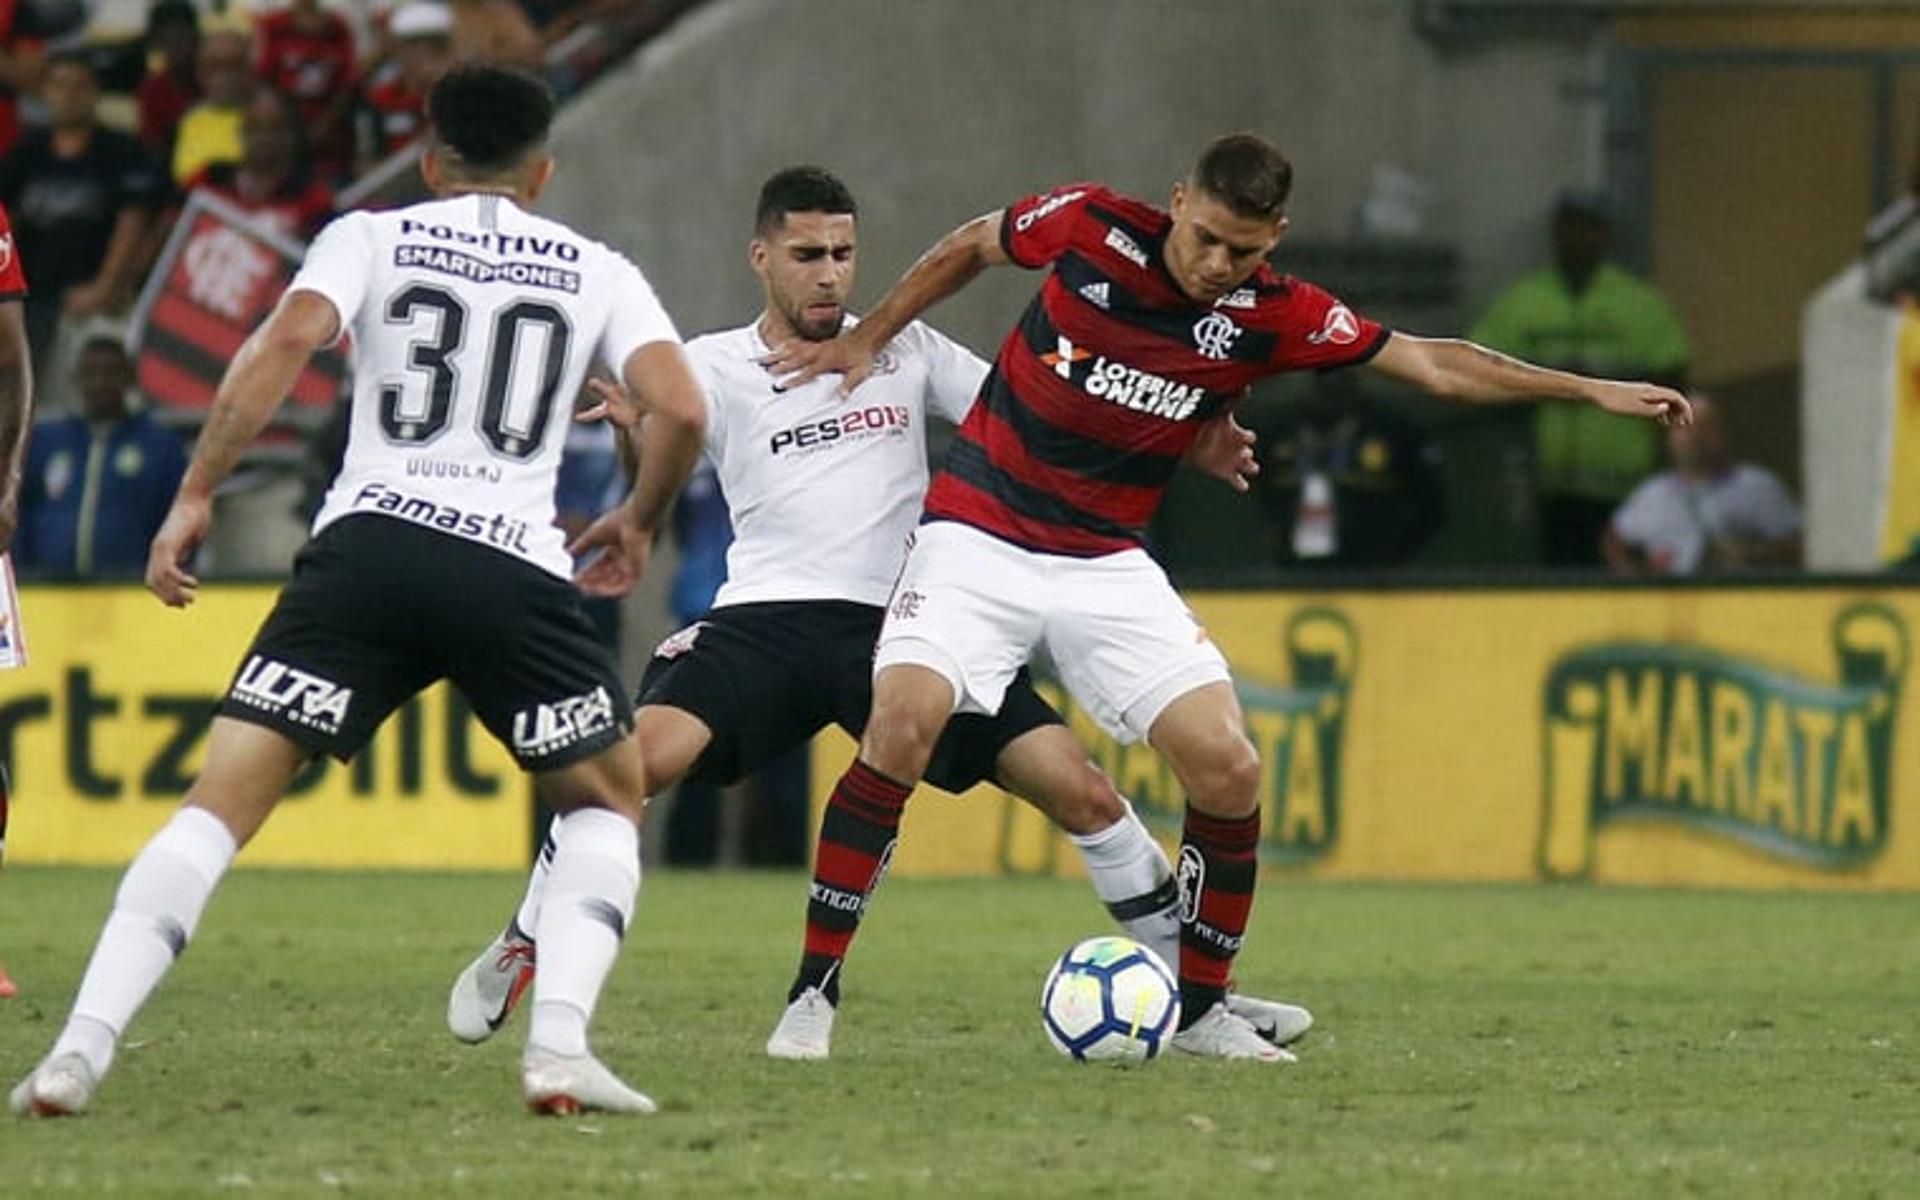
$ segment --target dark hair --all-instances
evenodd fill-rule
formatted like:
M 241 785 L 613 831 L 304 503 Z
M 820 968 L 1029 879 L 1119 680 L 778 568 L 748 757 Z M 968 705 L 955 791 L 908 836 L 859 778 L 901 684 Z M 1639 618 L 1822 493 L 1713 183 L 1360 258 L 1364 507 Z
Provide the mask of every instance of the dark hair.
M 484 172 L 497 171 L 517 165 L 528 153 L 545 142 L 555 112 L 554 100 L 546 84 L 528 73 L 502 66 L 474 63 L 454 66 L 432 88 L 428 102 L 430 118 L 439 141 L 457 157 L 460 166 Z
M 1190 175 L 1191 186 L 1221 202 L 1240 216 L 1264 219 L 1279 217 L 1291 190 L 1292 166 L 1276 145 L 1253 133 L 1236 133 L 1215 139 L 1201 154 Z
M 816 212 L 857 216 L 857 205 L 850 191 L 840 180 L 824 169 L 816 166 L 796 166 L 781 170 L 766 180 L 760 192 L 756 211 L 755 228 L 757 234 L 764 235 L 771 232 L 792 212 Z
M 198 11 L 189 0 L 157 0 L 148 11 L 145 35 L 150 38 L 166 27 L 174 25 L 191 28 L 197 33 L 200 27 Z

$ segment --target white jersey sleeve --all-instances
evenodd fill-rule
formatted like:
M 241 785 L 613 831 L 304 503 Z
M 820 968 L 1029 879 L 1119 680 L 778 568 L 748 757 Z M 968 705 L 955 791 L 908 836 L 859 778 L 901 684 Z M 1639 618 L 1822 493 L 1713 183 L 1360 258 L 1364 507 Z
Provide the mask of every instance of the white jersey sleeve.
M 989 370 L 988 364 L 968 349 L 921 322 L 914 321 L 896 337 L 895 344 L 924 363 L 926 370 L 926 410 L 957 426 L 963 422 L 972 405 Z
M 674 324 L 649 283 L 634 264 L 623 256 L 616 256 L 610 274 L 613 291 L 608 318 L 601 338 L 600 355 L 603 364 L 618 377 L 622 375 L 628 359 L 645 345 L 655 342 L 679 343 L 680 339 Z
M 349 213 L 336 219 L 326 226 L 309 248 L 302 266 L 288 286 L 288 291 L 305 290 L 321 295 L 331 302 L 337 311 L 342 335 L 352 325 L 365 298 L 373 266 L 376 260 L 366 216 L 361 213 Z

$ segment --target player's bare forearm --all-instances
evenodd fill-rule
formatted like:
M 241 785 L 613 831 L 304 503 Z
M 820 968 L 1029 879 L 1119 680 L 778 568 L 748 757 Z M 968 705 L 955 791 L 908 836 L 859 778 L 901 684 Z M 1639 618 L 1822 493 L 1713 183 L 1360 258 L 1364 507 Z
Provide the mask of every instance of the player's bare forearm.
M 915 262 L 876 307 L 867 314 L 849 337 L 870 351 L 876 352 L 923 312 L 963 289 L 988 267 L 1008 262 L 998 240 L 1002 214 L 997 211 L 975 218 L 946 235 Z
M 678 344 L 658 342 L 643 347 L 633 355 L 622 373 L 629 392 L 639 398 L 645 410 L 643 420 L 625 430 L 638 452 L 638 468 L 625 508 L 630 524 L 650 532 L 659 528 L 672 502 L 696 464 L 704 444 L 706 415 L 698 381 Z
M 17 520 L 19 499 L 32 412 L 32 380 L 29 350 L 24 326 L 23 305 L 17 301 L 0 303 L 0 553 L 10 548 Z
M 1491 404 L 1542 399 L 1585 400 L 1586 379 L 1567 372 L 1536 366 L 1469 341 L 1412 337 L 1395 333 L 1372 362 L 1380 371 L 1440 398 L 1465 403 Z
M 1469 404 L 1496 404 L 1530 400 L 1571 400 L 1589 403 L 1615 414 L 1655 419 L 1665 423 L 1690 424 L 1692 410 L 1683 396 L 1671 389 L 1648 383 L 1601 380 L 1531 364 L 1463 339 L 1430 339 L 1394 333 L 1369 364 L 1386 375 L 1419 388 L 1440 399 Z
M 222 378 L 179 493 L 204 500 L 232 473 L 246 449 L 267 425 L 315 351 L 331 342 L 340 325 L 333 303 L 313 292 L 299 291 L 284 296 L 271 315 L 246 339 Z

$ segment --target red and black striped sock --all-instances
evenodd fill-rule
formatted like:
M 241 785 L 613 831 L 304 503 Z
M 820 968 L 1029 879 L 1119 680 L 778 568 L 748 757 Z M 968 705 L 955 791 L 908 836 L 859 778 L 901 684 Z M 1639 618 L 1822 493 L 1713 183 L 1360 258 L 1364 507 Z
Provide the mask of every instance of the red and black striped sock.
M 1259 811 L 1241 818 L 1221 818 L 1187 807 L 1183 836 L 1176 873 L 1182 894 L 1179 977 L 1182 996 L 1182 1028 L 1192 1023 L 1226 997 L 1233 960 L 1240 948 L 1252 905 L 1258 867 Z
M 872 892 L 884 874 L 894 846 L 904 805 L 912 788 L 882 774 L 856 759 L 838 782 L 828 802 L 822 823 L 808 905 L 804 957 L 788 999 L 793 1000 L 809 987 L 817 987 L 837 1005 L 840 966 Z

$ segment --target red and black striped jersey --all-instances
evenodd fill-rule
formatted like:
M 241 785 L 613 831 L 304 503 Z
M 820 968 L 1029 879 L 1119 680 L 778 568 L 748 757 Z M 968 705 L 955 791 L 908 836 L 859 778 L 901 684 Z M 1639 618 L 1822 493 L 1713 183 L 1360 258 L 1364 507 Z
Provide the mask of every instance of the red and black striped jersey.
M 1054 269 L 1006 341 L 928 494 L 924 519 L 959 521 L 1036 552 L 1088 557 L 1139 547 L 1178 464 L 1206 421 L 1229 408 L 1252 382 L 1275 373 L 1362 363 L 1377 353 L 1389 333 L 1320 288 L 1261 266 L 1246 284 L 1211 304 L 1197 304 L 1178 289 L 1163 262 L 1163 246 L 1172 219 L 1163 211 L 1092 184 L 1073 184 L 1021 200 L 1005 210 L 1001 236 L 1006 254 L 1019 266 Z
M 25 299 L 28 289 L 27 282 L 20 260 L 9 217 L 4 207 L 0 205 L 0 301 Z

